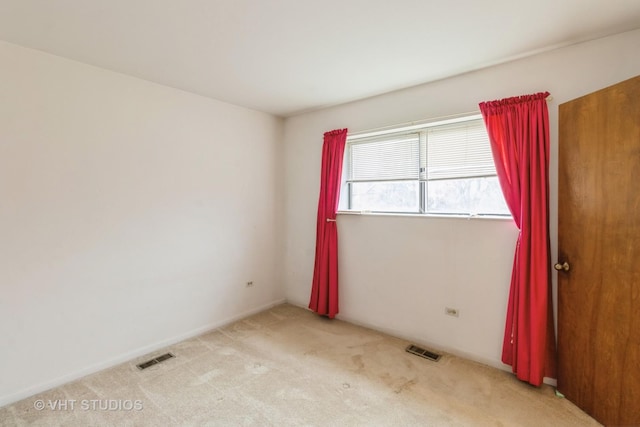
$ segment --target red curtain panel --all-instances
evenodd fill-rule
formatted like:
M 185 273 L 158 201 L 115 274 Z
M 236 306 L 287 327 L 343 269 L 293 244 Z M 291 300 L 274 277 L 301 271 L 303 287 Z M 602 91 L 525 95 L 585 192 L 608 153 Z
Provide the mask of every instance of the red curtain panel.
M 509 296 L 502 354 L 502 361 L 511 366 L 518 379 L 537 386 L 542 385 L 544 376 L 555 378 L 555 344 L 551 292 L 551 271 L 549 229 L 548 180 L 549 158 L 549 123 L 546 99 L 549 93 L 546 92 L 481 103 L 480 107 L 488 133 L 499 181 L 507 204 L 520 231 L 516 245 Z
M 317 229 L 315 263 L 309 308 L 319 314 L 333 319 L 338 312 L 338 238 L 336 216 L 339 200 L 343 158 L 347 134 L 347 129 L 329 131 L 324 134 L 322 157 L 321 182 L 317 218 Z

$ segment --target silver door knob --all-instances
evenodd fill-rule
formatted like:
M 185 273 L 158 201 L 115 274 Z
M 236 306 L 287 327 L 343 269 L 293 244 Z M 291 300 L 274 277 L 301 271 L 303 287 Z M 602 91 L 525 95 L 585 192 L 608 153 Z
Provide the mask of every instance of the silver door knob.
M 564 270 L 564 271 L 568 271 L 570 270 L 570 266 L 567 261 L 562 264 L 558 263 L 557 262 L 554 266 L 555 269 L 559 271 Z

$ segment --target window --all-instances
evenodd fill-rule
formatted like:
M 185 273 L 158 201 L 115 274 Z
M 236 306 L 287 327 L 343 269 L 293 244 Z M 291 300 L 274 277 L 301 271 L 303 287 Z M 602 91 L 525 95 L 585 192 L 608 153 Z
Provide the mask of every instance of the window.
M 348 137 L 345 152 L 340 210 L 429 214 L 480 215 L 510 215 L 501 191 L 492 158 L 489 140 L 482 120 L 478 115 L 474 117 Z

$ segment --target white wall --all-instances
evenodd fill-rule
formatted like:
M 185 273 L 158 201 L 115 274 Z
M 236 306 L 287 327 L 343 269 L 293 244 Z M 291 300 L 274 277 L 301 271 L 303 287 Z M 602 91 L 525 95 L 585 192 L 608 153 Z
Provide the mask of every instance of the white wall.
M 281 159 L 282 119 L 5 43 L 0 41 L 0 401 L 2 405 L 205 330 L 284 300 L 279 264 L 282 193 Z M 250 279 L 256 284 L 251 289 L 244 286 Z
M 510 274 L 517 231 L 511 223 L 498 220 L 341 215 L 338 219 L 339 229 L 341 318 L 370 326 L 503 368 L 500 358 Z M 437 82 L 287 119 L 285 125 L 286 190 L 285 197 L 286 234 L 284 276 L 287 300 L 305 307 L 308 303 L 314 260 L 315 227 L 323 131 L 346 127 L 355 132 L 391 125 L 469 112 L 478 112 L 478 102 L 548 90 L 554 98 L 549 102 L 551 131 L 551 233 L 553 254 L 557 253 L 557 136 L 559 104 L 634 76 L 640 74 L 640 30 L 569 47 Z M 459 308 L 460 318 L 445 317 L 444 306 Z

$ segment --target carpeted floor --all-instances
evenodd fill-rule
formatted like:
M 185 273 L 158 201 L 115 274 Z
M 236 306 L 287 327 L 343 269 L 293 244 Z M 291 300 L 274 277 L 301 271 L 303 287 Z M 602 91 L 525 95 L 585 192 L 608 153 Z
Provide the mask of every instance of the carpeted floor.
M 5 407 L 0 408 L 0 425 L 81 426 L 124 425 L 157 426 L 190 425 L 236 426 L 582 426 L 600 425 L 567 400 L 556 397 L 553 388 L 546 386 L 538 389 L 518 381 L 509 373 L 445 354 L 437 363 L 404 352 L 408 342 L 344 322 L 319 317 L 303 309 L 284 304 L 206 334 Z M 176 356 L 141 372 L 134 365 L 169 351 Z

